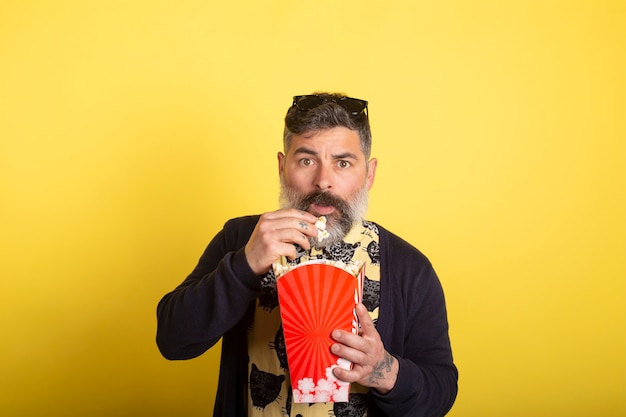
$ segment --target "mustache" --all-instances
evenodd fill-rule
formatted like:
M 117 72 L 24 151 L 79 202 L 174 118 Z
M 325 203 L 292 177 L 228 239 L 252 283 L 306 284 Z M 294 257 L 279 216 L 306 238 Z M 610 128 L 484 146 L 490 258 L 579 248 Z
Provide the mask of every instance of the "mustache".
M 323 205 L 332 206 L 339 210 L 340 212 L 345 213 L 349 209 L 349 205 L 346 201 L 327 192 L 321 191 L 316 191 L 305 196 L 300 202 L 301 207 L 298 208 L 305 210 L 313 204 L 319 205 Z

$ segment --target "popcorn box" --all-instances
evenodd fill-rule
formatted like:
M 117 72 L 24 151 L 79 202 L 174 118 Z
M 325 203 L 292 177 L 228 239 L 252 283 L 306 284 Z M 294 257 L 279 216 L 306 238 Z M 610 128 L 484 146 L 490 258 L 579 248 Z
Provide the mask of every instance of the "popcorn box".
M 350 388 L 349 383 L 337 379 L 331 371 L 338 366 L 351 370 L 352 363 L 339 357 L 330 352 L 330 347 L 334 342 L 331 337 L 331 333 L 335 328 L 358 333 L 358 321 L 354 307 L 362 300 L 364 268 L 356 269 L 340 262 L 314 260 L 301 263 L 277 278 L 277 288 L 294 402 L 299 403 L 334 402 L 347 402 Z

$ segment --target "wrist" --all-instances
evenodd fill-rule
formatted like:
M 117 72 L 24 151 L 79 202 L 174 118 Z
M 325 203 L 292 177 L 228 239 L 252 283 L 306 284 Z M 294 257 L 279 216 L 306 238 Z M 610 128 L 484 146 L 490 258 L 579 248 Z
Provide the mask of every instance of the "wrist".
M 255 258 L 251 252 L 253 251 L 246 245 L 244 248 L 244 257 L 250 269 L 257 275 L 261 275 L 265 272 L 267 272 L 268 271 L 263 271 L 254 261 Z
M 381 378 L 380 385 L 374 388 L 381 394 L 384 395 L 390 392 L 395 386 L 398 378 L 399 368 L 399 363 L 397 359 L 393 356 L 387 352 L 385 352 L 385 359 L 382 363 L 386 363 L 385 369 L 385 373 L 384 378 Z

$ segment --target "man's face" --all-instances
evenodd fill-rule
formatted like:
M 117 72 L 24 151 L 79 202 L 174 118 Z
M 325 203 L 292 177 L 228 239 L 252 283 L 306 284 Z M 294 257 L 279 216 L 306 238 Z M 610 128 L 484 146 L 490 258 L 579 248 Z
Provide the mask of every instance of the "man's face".
M 342 127 L 338 127 L 317 132 L 294 135 L 286 155 L 279 152 L 278 156 L 281 181 L 281 204 L 285 207 L 293 207 L 310 212 L 317 216 L 325 216 L 327 220 L 327 230 L 331 236 L 320 244 L 314 239 L 312 243 L 316 246 L 327 246 L 340 241 L 350 229 L 355 222 L 362 220 L 367 208 L 367 194 L 373 183 L 377 163 L 376 159 L 366 160 L 361 147 L 358 132 Z

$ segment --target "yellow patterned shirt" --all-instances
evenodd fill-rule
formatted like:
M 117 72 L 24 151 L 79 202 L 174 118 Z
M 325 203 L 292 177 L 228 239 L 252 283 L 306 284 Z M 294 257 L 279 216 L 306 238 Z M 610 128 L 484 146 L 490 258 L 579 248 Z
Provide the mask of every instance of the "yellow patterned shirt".
M 258 298 L 254 319 L 248 333 L 248 416 L 279 417 L 289 416 L 298 417 L 327 417 L 366 416 L 368 404 L 367 388 L 356 384 L 351 384 L 349 402 L 339 403 L 294 403 L 290 379 L 278 304 L 275 275 L 271 270 L 262 280 L 263 294 Z M 282 260 L 283 263 L 298 263 L 303 259 L 329 259 L 347 262 L 364 262 L 366 274 L 364 282 L 363 304 L 367 307 L 371 318 L 376 323 L 378 316 L 380 280 L 379 247 L 379 234 L 375 223 L 364 221 L 349 232 L 342 242 L 322 250 L 313 249 L 309 252 L 299 250 L 297 259 L 293 261 Z

